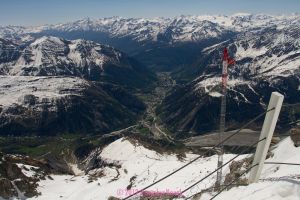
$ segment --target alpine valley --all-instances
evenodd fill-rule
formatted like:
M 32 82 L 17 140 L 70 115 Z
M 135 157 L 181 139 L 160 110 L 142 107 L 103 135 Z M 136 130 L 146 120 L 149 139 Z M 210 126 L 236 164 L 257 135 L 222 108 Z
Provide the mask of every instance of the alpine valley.
M 199 164 L 206 163 L 195 175 L 187 171 L 169 181 L 172 189 L 185 188 L 195 181 L 197 175 L 204 175 L 215 169 L 217 160 L 216 152 L 203 153 L 205 148 L 216 142 L 215 133 L 219 130 L 221 95 L 222 53 L 227 46 L 230 56 L 237 62 L 227 70 L 229 75 L 227 97 L 226 132 L 229 133 L 240 128 L 247 122 L 266 110 L 272 92 L 277 91 L 284 95 L 284 104 L 294 104 L 282 108 L 275 133 L 281 138 L 293 128 L 299 131 L 300 109 L 300 15 L 271 15 L 238 13 L 230 16 L 224 15 L 179 16 L 172 18 L 127 18 L 117 17 L 97 19 L 85 18 L 74 22 L 36 26 L 0 26 L 0 198 L 39 199 L 102 199 L 116 199 L 116 189 L 135 189 L 155 182 L 161 174 L 168 174 L 202 153 L 203 157 L 192 165 L 196 170 Z M 235 143 L 225 145 L 226 150 L 225 161 L 230 159 L 257 138 L 263 122 L 263 117 L 243 130 L 249 139 L 237 138 Z M 296 156 L 299 151 L 296 141 L 287 138 L 280 142 L 277 149 L 271 149 L 274 156 L 268 159 L 284 158 L 282 151 L 286 150 L 291 160 L 300 160 Z M 275 169 L 279 178 L 282 173 L 293 173 L 295 168 Z M 291 187 L 286 183 L 279 183 L 271 187 L 282 187 Z M 191 141 L 201 142 L 201 148 L 191 145 Z M 149 170 L 157 160 L 159 163 L 154 172 Z M 272 173 L 264 169 L 266 179 L 272 177 Z M 232 165 L 224 170 L 231 177 Z M 239 160 L 242 164 L 247 162 L 244 155 Z M 299 185 L 294 184 L 292 190 L 299 191 Z M 212 182 L 206 182 L 205 186 L 214 187 Z M 234 151 L 228 147 L 241 147 Z M 160 184 L 157 189 L 166 187 Z M 282 194 L 274 192 L 276 197 Z

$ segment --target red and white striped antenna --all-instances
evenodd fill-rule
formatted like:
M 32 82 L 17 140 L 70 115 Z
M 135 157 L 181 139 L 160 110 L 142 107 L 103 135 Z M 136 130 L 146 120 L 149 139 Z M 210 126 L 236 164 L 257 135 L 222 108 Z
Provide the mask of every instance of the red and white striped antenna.
M 222 66 L 223 64 L 222 73 L 222 82 L 221 80 L 222 86 L 221 106 L 220 117 L 220 127 L 219 138 L 219 142 L 220 144 L 222 140 L 223 142 L 223 136 L 225 131 L 225 127 L 226 107 L 226 100 L 227 92 L 228 72 L 228 66 L 236 63 L 235 62 L 231 57 L 230 59 L 227 48 L 225 47 L 223 51 L 223 59 Z M 221 144 L 218 151 L 218 168 L 220 168 L 217 172 L 217 176 L 216 187 L 219 188 L 221 184 L 222 178 L 222 170 L 221 166 L 223 165 L 223 157 L 224 151 L 223 144 Z

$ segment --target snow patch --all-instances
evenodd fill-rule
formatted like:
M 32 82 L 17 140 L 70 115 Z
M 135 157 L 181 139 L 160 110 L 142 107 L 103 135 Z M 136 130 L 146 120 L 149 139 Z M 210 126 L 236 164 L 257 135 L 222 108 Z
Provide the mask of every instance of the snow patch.
M 84 89 L 88 87 L 89 83 L 84 80 L 79 78 L 57 77 L 50 77 L 28 76 L 0 76 L 0 105 L 9 107 L 13 104 L 20 104 L 18 105 L 26 104 L 27 95 L 32 95 L 39 100 L 36 101 L 42 101 L 47 99 L 51 101 L 68 95 L 79 95 Z
M 213 97 L 221 97 L 223 95 L 221 93 L 217 92 L 209 92 L 209 95 Z

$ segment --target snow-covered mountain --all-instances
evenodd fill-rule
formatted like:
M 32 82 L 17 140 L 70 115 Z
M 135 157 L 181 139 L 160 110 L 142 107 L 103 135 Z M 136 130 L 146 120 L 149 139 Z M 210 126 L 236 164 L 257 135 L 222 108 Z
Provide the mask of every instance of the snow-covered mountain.
M 215 127 L 218 120 L 217 101 L 218 91 L 210 91 L 218 83 L 221 69 L 213 66 L 220 64 L 221 50 L 224 46 L 228 46 L 230 51 L 237 60 L 237 65 L 230 69 L 231 76 L 229 83 L 231 89 L 229 93 L 232 110 L 250 110 L 254 105 L 256 112 L 250 112 L 250 115 L 236 115 L 232 121 L 234 125 L 235 120 L 243 121 L 263 109 L 263 105 L 267 103 L 270 93 L 275 90 L 284 93 L 288 102 L 299 102 L 299 91 L 299 15 L 279 16 L 243 14 L 237 14 L 230 16 L 220 15 L 216 16 L 181 16 L 173 18 L 135 19 L 128 19 L 117 17 L 93 20 L 85 19 L 63 24 L 47 25 L 36 27 L 1 27 L 0 32 L 3 38 L 1 45 L 6 47 L 0 51 L 0 57 L 2 61 L 0 65 L 0 73 L 8 75 L 59 75 L 76 76 L 91 80 L 102 80 L 124 85 L 147 85 L 147 80 L 153 78 L 147 70 L 139 65 L 135 60 L 112 48 L 92 42 L 83 40 L 67 40 L 45 35 L 57 35 L 68 38 L 88 37 L 94 40 L 102 40 L 128 50 L 134 49 L 136 59 L 155 69 L 177 70 L 172 75 L 180 82 L 194 81 L 180 89 L 176 89 L 165 100 L 160 110 L 161 115 L 166 123 L 173 127 L 179 127 L 179 130 L 201 130 L 201 124 L 205 124 L 204 132 Z M 202 96 L 213 100 L 200 103 L 196 103 Z M 208 117 L 200 113 L 210 113 Z M 208 112 L 211 108 L 214 112 Z
M 144 108 L 144 104 L 139 100 L 120 87 L 109 84 L 108 86 L 97 83 L 93 83 L 77 77 L 29 76 L 0 76 L 0 93 L 2 94 L 0 100 L 0 135 L 24 135 L 28 134 L 47 135 L 54 135 L 67 132 L 70 133 L 104 133 L 125 127 L 134 123 L 140 113 Z
M 55 134 L 63 132 L 83 133 L 92 132 L 106 132 L 133 124 L 140 113 L 145 107 L 143 103 L 127 91 L 127 89 L 139 89 L 149 85 L 154 78 L 153 74 L 135 60 L 123 53 L 111 47 L 84 40 L 76 40 L 72 41 L 50 36 L 44 36 L 26 44 L 20 45 L 6 39 L 0 39 L 0 94 L 0 135 L 17 134 Z
M 8 40 L 1 40 L 0 43 L 1 44 L 0 49 L 1 55 L 0 71 L 2 75 L 23 76 L 75 76 L 84 78 L 90 80 L 95 80 L 99 81 L 110 80 L 113 82 L 123 84 L 129 86 L 134 86 L 138 87 L 142 86 L 145 81 L 152 79 L 146 76 L 150 73 L 141 65 L 123 53 L 111 47 L 99 44 L 91 41 L 81 40 L 76 40 L 70 41 L 55 37 L 49 36 L 45 36 L 37 39 L 24 48 L 13 43 Z M 123 73 L 123 76 L 114 75 L 119 73 Z M 131 79 L 135 77 L 135 82 Z
M 87 18 L 67 23 L 29 27 L 15 26 L 10 26 L 0 27 L 0 38 L 9 39 L 17 44 L 26 44 L 42 36 L 55 36 L 71 40 L 82 39 L 94 41 L 98 43 L 110 45 L 132 56 L 145 65 L 150 66 L 156 70 L 174 70 L 175 68 L 190 65 L 199 54 L 203 48 L 231 38 L 237 34 L 243 32 L 249 32 L 268 27 L 275 27 L 282 29 L 289 25 L 296 26 L 299 24 L 300 16 L 295 14 L 291 15 L 273 16 L 269 15 L 257 14 L 256 15 L 239 13 L 231 16 L 221 15 L 206 15 L 194 16 L 184 15 L 172 18 L 154 18 L 150 19 L 142 18 L 125 18 L 117 17 L 98 19 L 91 19 Z
M 25 35 L 55 32 L 65 32 L 88 31 L 103 33 L 107 33 L 111 37 L 129 37 L 139 42 L 152 40 L 153 41 L 158 41 L 165 35 L 169 35 L 170 42 L 196 41 L 205 38 L 214 37 L 218 37 L 223 34 L 224 30 L 241 32 L 242 31 L 274 25 L 281 26 L 292 24 L 298 25 L 300 18 L 300 16 L 295 14 L 287 16 L 275 16 L 259 14 L 254 15 L 252 14 L 238 13 L 230 16 L 222 15 L 180 16 L 172 18 L 155 18 L 151 19 L 139 18 L 125 18 L 117 17 L 98 19 L 93 19 L 87 18 L 73 22 L 32 27 L 10 26 L 0 28 L 1 37 L 17 35 Z
M 271 92 L 278 91 L 285 95 L 285 103 L 294 103 L 300 101 L 300 44 L 299 42 L 300 30 L 299 26 L 287 26 L 285 29 L 267 28 L 257 31 L 242 33 L 232 39 L 204 49 L 196 62 L 192 65 L 183 69 L 179 75 L 183 78 L 195 78 L 193 81 L 182 87 L 175 88 L 171 94 L 165 99 L 159 111 L 163 119 L 170 127 L 187 132 L 191 131 L 199 134 L 218 128 L 218 122 L 220 99 L 221 63 L 223 47 L 228 47 L 230 52 L 236 61 L 236 65 L 229 67 L 228 98 L 228 128 L 233 128 L 240 125 L 240 123 L 256 115 L 264 110 L 267 103 L 268 103 Z M 288 111 L 281 113 L 281 117 L 286 117 Z M 299 117 L 296 111 L 296 118 Z

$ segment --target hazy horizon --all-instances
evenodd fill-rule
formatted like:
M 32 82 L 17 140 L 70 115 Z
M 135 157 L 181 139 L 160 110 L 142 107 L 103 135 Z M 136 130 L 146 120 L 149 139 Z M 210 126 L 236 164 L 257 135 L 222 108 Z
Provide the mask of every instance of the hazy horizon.
M 266 14 L 273 15 L 289 15 L 293 13 L 299 13 L 300 7 L 300 1 L 296 0 L 288 0 L 284 1 L 278 0 L 255 0 L 251 1 L 241 0 L 216 0 L 212 1 L 198 0 L 191 0 L 187 2 L 186 0 L 111 0 L 91 0 L 87 1 L 73 0 L 67 0 L 63 1 L 57 0 L 47 1 L 29 0 L 25 1 L 15 0 L 12 0 L 1 3 L 0 11 L 0 26 L 10 25 L 33 26 L 48 24 L 64 23 L 79 20 L 88 17 L 92 19 L 107 18 L 117 16 L 128 18 L 150 18 L 161 17 L 170 18 L 182 15 L 231 15 L 237 13 Z
M 129 18 L 136 19 L 143 19 L 141 18 L 148 19 L 152 19 L 159 18 L 170 19 L 182 16 L 203 16 L 207 15 L 214 16 L 231 16 L 241 14 L 241 15 L 245 14 L 254 15 L 258 15 L 263 14 L 273 16 L 285 16 L 300 15 L 300 13 L 296 13 L 282 14 L 276 14 L 258 13 L 251 13 L 235 12 L 237 13 L 227 14 L 200 14 L 196 15 L 188 14 L 181 14 L 174 16 L 167 17 L 165 16 L 146 17 L 131 17 L 117 16 L 99 17 L 90 17 L 88 16 L 76 19 L 65 21 L 50 23 L 35 24 L 31 25 L 21 24 L 7 24 L 1 25 L 0 23 L 0 26 L 4 27 L 7 26 L 22 26 L 27 27 L 34 26 L 53 25 L 59 24 L 70 23 L 86 19 L 94 20 L 103 19 L 108 18 L 106 19 L 112 18 L 116 18 L 131 19 Z

